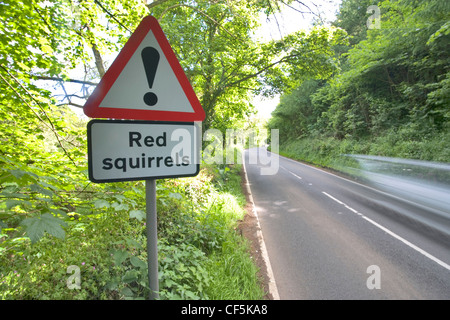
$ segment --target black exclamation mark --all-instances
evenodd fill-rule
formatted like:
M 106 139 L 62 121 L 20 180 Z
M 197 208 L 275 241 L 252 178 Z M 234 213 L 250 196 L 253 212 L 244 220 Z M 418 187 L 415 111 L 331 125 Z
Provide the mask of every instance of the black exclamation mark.
M 152 47 L 146 47 L 142 50 L 141 54 L 148 83 L 150 89 L 152 88 L 158 65 L 160 56 L 158 51 Z M 143 98 L 145 103 L 149 106 L 153 106 L 157 103 L 158 99 L 155 93 L 147 92 Z

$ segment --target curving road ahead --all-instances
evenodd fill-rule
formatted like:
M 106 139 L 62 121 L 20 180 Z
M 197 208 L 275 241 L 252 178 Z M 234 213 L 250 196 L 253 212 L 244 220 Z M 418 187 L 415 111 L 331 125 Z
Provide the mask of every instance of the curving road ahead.
M 245 164 L 250 186 L 280 299 L 450 299 L 450 240 L 432 229 L 415 223 L 413 219 L 405 218 L 402 212 L 411 212 L 424 210 L 384 193 L 330 173 L 280 156 L 278 171 L 275 175 L 261 175 L 261 168 L 268 167 L 248 155 L 264 155 L 267 151 L 261 147 L 245 151 Z M 269 153 L 266 157 L 276 156 Z

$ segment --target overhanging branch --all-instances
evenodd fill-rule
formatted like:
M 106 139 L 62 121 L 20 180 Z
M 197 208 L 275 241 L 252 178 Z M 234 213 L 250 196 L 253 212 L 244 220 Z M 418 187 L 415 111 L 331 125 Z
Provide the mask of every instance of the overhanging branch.
M 46 80 L 62 82 L 68 82 L 82 84 L 96 86 L 98 85 L 98 83 L 89 81 L 73 79 L 66 79 L 55 77 L 43 76 L 37 75 L 32 76 L 39 80 Z
M 240 83 L 250 79 L 256 77 L 264 72 L 278 64 L 288 61 L 288 60 L 297 56 L 299 55 L 297 54 L 292 54 L 294 55 L 289 55 L 284 57 L 279 60 L 272 63 L 264 67 L 256 72 L 243 77 L 243 78 L 240 79 L 230 83 L 226 86 L 229 87 L 234 86 Z

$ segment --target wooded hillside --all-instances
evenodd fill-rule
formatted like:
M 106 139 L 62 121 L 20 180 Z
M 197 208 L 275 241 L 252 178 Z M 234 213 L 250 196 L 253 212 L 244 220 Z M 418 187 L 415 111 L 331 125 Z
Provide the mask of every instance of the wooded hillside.
M 347 45 L 334 46 L 335 55 L 339 61 L 339 70 L 325 80 L 307 76 L 301 85 L 284 94 L 270 121 L 269 128 L 279 128 L 281 149 L 310 161 L 327 164 L 329 159 L 342 154 L 355 153 L 402 157 L 449 162 L 450 158 L 450 56 L 450 2 L 437 0 L 425 1 L 405 0 L 375 1 L 343 0 L 334 26 L 345 30 L 349 36 Z M 377 5 L 380 11 L 379 28 L 368 28 L 366 21 L 374 21 L 374 12 L 367 11 L 370 5 Z

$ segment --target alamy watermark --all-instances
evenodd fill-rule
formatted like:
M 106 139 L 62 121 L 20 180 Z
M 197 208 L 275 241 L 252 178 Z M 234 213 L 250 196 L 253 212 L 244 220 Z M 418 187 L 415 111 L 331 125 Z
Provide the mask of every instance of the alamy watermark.
M 257 130 L 253 129 L 247 130 L 243 130 L 227 129 L 224 137 L 222 132 L 217 129 L 207 129 L 203 135 L 203 141 L 210 143 L 204 148 L 202 156 L 205 163 L 210 164 L 233 164 L 235 163 L 242 164 L 243 158 L 243 150 L 248 148 L 248 163 L 251 165 L 259 165 L 261 175 L 274 175 L 278 172 L 279 166 L 279 129 L 271 129 L 270 142 L 267 130 Z M 266 148 L 270 145 L 271 152 L 267 152 Z
M 381 27 L 381 13 L 380 8 L 376 5 L 372 5 L 368 7 L 366 13 L 371 14 L 367 20 L 366 23 L 367 28 L 370 29 L 380 29 Z
M 366 285 L 369 290 L 377 289 L 381 289 L 381 270 L 379 266 L 377 265 L 371 265 L 367 268 L 366 272 L 370 275 L 366 281 Z
M 73 265 L 71 265 L 67 267 L 67 273 L 70 274 L 71 274 L 68 278 L 66 282 L 68 288 L 72 290 L 75 289 L 81 289 L 81 275 L 79 266 Z

